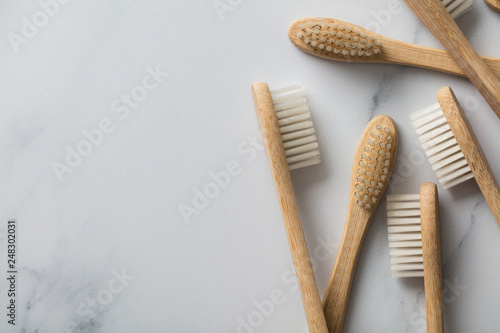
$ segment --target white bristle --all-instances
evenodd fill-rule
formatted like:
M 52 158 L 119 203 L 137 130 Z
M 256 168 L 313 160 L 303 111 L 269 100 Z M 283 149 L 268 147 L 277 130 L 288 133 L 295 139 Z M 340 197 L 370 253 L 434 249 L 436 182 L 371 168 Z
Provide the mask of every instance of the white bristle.
M 419 216 L 420 214 L 420 210 L 418 209 L 399 209 L 397 208 L 393 210 L 389 207 L 388 208 L 388 213 L 387 217 L 412 217 Z
M 313 128 L 313 122 L 309 120 L 295 119 L 300 122 L 285 125 L 282 127 L 280 127 L 280 132 L 283 134 L 287 134 L 287 133 L 299 131 L 310 128 Z
M 463 14 L 472 8 L 472 6 L 473 0 L 441 0 L 442 3 L 450 14 L 450 16 L 454 19 Z
M 420 270 L 416 271 L 400 271 L 394 272 L 393 271 L 392 276 L 396 278 L 413 277 L 423 277 L 424 275 L 423 270 Z
M 311 151 L 317 150 L 318 146 L 317 142 L 312 143 L 308 144 L 307 144 L 295 147 L 296 148 L 291 148 L 286 150 L 286 156 L 293 156 L 295 155 L 307 153 Z
M 290 117 L 279 119 L 278 122 L 280 128 L 285 127 L 285 126 L 297 123 L 302 123 L 307 121 L 312 118 L 309 112 L 305 112 L 305 113 L 295 115 Z
M 320 158 L 317 140 L 308 104 L 305 96 L 305 92 L 299 84 L 285 88 L 271 91 L 273 101 L 284 146 L 288 164 L 290 170 L 296 169 L 320 163 Z
M 449 126 L 445 116 L 441 109 L 440 105 L 437 103 L 429 107 L 409 115 L 413 126 L 419 138 L 421 144 L 441 185 L 446 189 L 459 184 L 474 177 L 468 164 Z
M 420 215 L 420 194 L 405 194 L 403 195 L 391 195 L 387 196 L 388 235 L 390 260 L 391 266 L 392 277 L 419 277 L 423 276 L 423 265 L 422 242 Z
M 286 141 L 288 142 L 284 143 L 284 147 L 285 149 L 297 147 L 302 145 L 306 145 L 312 143 L 316 143 L 316 136 L 313 134 L 302 138 L 290 141 Z
M 423 262 L 423 256 L 413 255 L 415 256 L 407 256 L 402 258 L 400 257 L 391 257 L 390 259 L 390 263 L 393 264 L 411 263 L 416 262 Z
M 412 202 L 420 199 L 420 195 L 418 194 L 401 194 L 399 195 L 388 195 L 387 197 L 387 201 L 390 202 L 401 202 L 408 201 Z
M 394 233 L 416 232 L 420 232 L 420 227 L 417 225 L 397 225 L 395 226 L 388 226 L 388 230 L 389 234 Z
M 421 248 L 417 247 L 413 248 L 393 248 L 389 250 L 389 254 L 391 258 L 395 258 L 397 257 L 399 261 L 406 262 L 410 257 L 417 256 L 421 256 L 423 261 L 423 252 Z
M 310 128 L 295 132 L 284 134 L 282 134 L 282 139 L 286 149 L 287 144 L 291 144 L 291 140 L 296 140 L 302 138 L 308 137 L 312 138 L 314 135 L 314 140 L 315 142 L 315 138 L 314 133 L 315 133 L 314 128 Z
M 414 202 L 387 202 L 387 209 L 393 209 L 391 210 L 400 209 L 406 209 L 419 208 L 419 204 Z
M 387 220 L 388 226 L 395 225 L 400 225 L 409 224 L 407 225 L 414 224 L 421 224 L 420 217 L 409 217 L 407 218 L 403 217 L 399 217 L 397 218 L 388 218 Z

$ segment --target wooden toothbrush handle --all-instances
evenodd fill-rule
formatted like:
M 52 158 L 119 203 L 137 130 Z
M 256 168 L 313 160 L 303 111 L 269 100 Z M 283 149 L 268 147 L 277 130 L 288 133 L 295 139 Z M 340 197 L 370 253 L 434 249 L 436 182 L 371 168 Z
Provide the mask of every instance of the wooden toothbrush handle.
M 450 87 L 443 87 L 438 91 L 437 96 L 439 102 L 444 110 L 446 109 L 445 116 L 461 150 L 464 155 L 473 174 L 500 228 L 500 189 L 486 158 L 470 124 L 453 92 Z
M 328 333 L 325 319 L 322 309 L 321 302 L 302 226 L 292 184 L 278 123 L 270 91 L 266 83 L 260 82 L 252 84 L 252 92 L 261 133 L 278 199 L 295 270 L 309 331 L 314 332 Z
M 484 0 L 485 3 L 492 9 L 498 12 L 500 12 L 500 0 Z
M 500 59 L 498 58 L 491 57 L 481 56 L 481 58 L 490 69 L 495 75 L 496 76 L 499 81 L 500 79 Z
M 377 37 L 383 42 L 384 48 L 384 58 L 387 62 L 402 65 L 407 65 L 434 70 L 464 77 L 468 77 L 460 67 L 459 67 L 451 56 L 449 52 L 443 50 L 411 44 L 393 40 L 386 37 Z M 486 64 L 497 78 L 500 80 L 500 58 L 481 56 L 481 58 Z
M 404 0 L 408 7 L 413 11 L 432 33 L 448 51 L 458 65 L 483 96 L 495 113 L 500 119 L 500 82 L 476 52 L 447 11 L 440 0 Z
M 442 333 L 444 329 L 442 291 L 441 241 L 439 205 L 436 183 L 423 183 L 420 188 L 420 203 L 421 223 L 422 245 L 424 272 L 426 313 L 427 333 Z
M 330 333 L 340 333 L 342 329 L 350 292 L 357 262 L 361 248 L 361 245 L 368 228 L 366 221 L 370 218 L 369 211 L 359 207 L 356 203 L 351 200 L 341 242 L 323 300 L 323 307 L 328 327 Z

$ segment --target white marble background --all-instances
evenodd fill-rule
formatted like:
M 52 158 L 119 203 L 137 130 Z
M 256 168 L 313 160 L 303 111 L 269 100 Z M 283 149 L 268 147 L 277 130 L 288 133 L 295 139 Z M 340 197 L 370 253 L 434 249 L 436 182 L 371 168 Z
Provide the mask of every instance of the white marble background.
M 296 83 L 304 85 L 315 120 L 323 164 L 295 172 L 292 176 L 321 295 L 324 291 L 341 237 L 349 193 L 349 177 L 354 150 L 365 124 L 375 115 L 384 113 L 394 118 L 400 130 L 400 149 L 389 193 L 416 193 L 421 182 L 437 180 L 417 143 L 407 115 L 435 102 L 435 93 L 441 86 L 450 85 L 461 101 L 495 174 L 500 178 L 500 122 L 470 82 L 464 79 L 422 69 L 385 65 L 337 63 L 315 58 L 294 48 L 286 37 L 287 26 L 295 19 L 308 16 L 326 16 L 369 27 L 395 39 L 440 48 L 438 43 L 401 0 L 284 1 L 213 0 L 193 1 L 61 1 L 0 1 L 0 159 L 0 276 L 1 332 L 239 332 L 277 332 L 305 332 L 306 324 L 267 161 L 257 142 L 258 128 L 249 88 L 253 81 L 267 81 L 273 89 Z M 440 190 L 442 220 L 445 321 L 447 332 L 500 332 L 500 267 L 500 231 L 476 183 L 469 182 L 451 190 Z M 345 332 L 424 332 L 425 326 L 423 280 L 397 280 L 390 277 L 384 203 L 372 221 L 358 264 L 345 323 Z M 456 20 L 479 53 L 500 58 L 500 15 L 476 0 L 472 11 Z M 6 222 L 13 217 L 18 223 L 18 257 L 17 314 L 15 328 L 7 323 L 6 244 Z M 233 172 L 229 182 L 186 219 L 180 209 L 193 205 L 197 192 L 212 182 L 211 174 L 228 168 Z M 70 158 L 70 167 L 66 161 L 69 149 L 86 151 L 87 156 Z M 87 145 L 85 134 L 94 136 L 95 145 Z M 134 92 L 137 102 L 125 100 Z M 258 309 L 273 300 L 272 308 Z

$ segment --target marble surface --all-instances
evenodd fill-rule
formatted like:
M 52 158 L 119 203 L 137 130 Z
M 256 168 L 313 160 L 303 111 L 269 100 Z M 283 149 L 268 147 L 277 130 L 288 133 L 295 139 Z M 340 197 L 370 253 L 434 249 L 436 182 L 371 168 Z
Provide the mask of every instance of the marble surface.
M 430 33 L 401 1 L 253 1 L 241 0 L 169 1 L 115 1 L 97 2 L 44 0 L 0 3 L 0 94 L 3 108 L 0 117 L 0 276 L 1 332 L 305 332 L 307 328 L 276 197 L 259 134 L 250 91 L 251 82 L 266 81 L 274 89 L 298 82 L 305 87 L 316 125 L 322 158 L 321 165 L 296 171 L 292 176 L 320 294 L 324 292 L 342 234 L 349 192 L 349 178 L 354 150 L 364 127 L 373 116 L 384 113 L 394 118 L 400 132 L 400 149 L 388 193 L 417 193 L 420 183 L 437 180 L 417 143 L 407 115 L 435 102 L 435 92 L 444 85 L 452 86 L 463 105 L 494 173 L 500 178 L 500 160 L 498 149 L 500 121 L 468 80 L 427 70 L 399 66 L 338 63 L 316 58 L 297 50 L 287 39 L 286 28 L 296 18 L 311 16 L 332 17 L 366 27 L 401 41 L 442 48 Z M 447 332 L 500 332 L 500 265 L 500 231 L 475 181 L 450 190 L 439 188 L 442 221 L 445 322 Z M 384 201 L 372 221 L 358 262 L 345 322 L 345 332 L 425 332 L 425 308 L 423 280 L 390 278 Z M 500 56 L 500 45 L 496 34 L 500 29 L 500 16 L 480 1 L 476 1 L 471 12 L 456 20 L 472 44 L 483 55 Z M 16 326 L 8 324 L 7 220 L 16 219 Z

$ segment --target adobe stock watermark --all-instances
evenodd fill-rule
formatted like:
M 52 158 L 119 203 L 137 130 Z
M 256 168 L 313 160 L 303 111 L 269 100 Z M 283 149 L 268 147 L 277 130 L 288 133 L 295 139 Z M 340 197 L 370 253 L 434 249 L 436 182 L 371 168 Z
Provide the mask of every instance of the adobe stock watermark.
M 192 199 L 188 203 L 182 202 L 178 205 L 179 210 L 185 223 L 190 224 L 193 216 L 199 215 L 205 209 L 209 206 L 210 202 L 219 196 L 228 186 L 233 178 L 241 174 L 243 166 L 238 160 L 233 159 L 225 163 L 219 170 L 214 171 L 207 173 L 210 180 L 203 185 L 196 187 L 192 189 L 193 193 Z M 260 135 L 252 135 L 240 143 L 237 148 L 237 152 L 243 159 L 246 165 L 251 162 L 256 158 L 258 152 L 263 152 L 264 147 Z
M 243 2 L 243 0 L 217 0 L 212 2 L 212 4 L 221 22 L 225 21 L 224 20 L 224 15 L 225 17 L 226 13 L 233 12 L 236 7 L 240 6 Z
M 62 182 L 65 174 L 69 174 L 82 163 L 84 159 L 90 155 L 95 149 L 103 143 L 104 139 L 116 129 L 117 121 L 113 121 L 110 117 L 103 117 L 92 129 L 83 129 L 81 138 L 74 146 L 66 145 L 66 154 L 63 162 L 53 161 L 51 165 L 54 173 L 60 183 Z M 110 110 L 119 120 L 123 121 L 130 117 L 131 112 L 139 107 L 140 103 L 144 101 L 152 91 L 159 87 L 170 74 L 160 69 L 160 65 L 156 65 L 155 69 L 149 66 L 145 68 L 146 73 L 143 77 L 142 82 L 131 89 L 128 94 L 123 94 L 110 103 Z
M 456 276 L 451 283 L 448 279 L 444 279 L 443 286 L 442 294 L 443 302 L 443 311 L 445 311 L 447 305 L 451 304 L 456 301 L 459 296 L 467 289 L 467 285 L 461 285 Z M 411 315 L 409 319 L 411 327 L 415 328 L 416 332 L 426 332 L 426 314 L 425 307 L 421 307 Z
M 82 321 L 90 321 L 96 317 L 97 313 L 101 312 L 110 307 L 111 303 L 122 293 L 129 284 L 129 282 L 135 280 L 135 276 L 127 274 L 123 268 L 120 273 L 113 269 L 111 272 L 112 276 L 109 280 L 106 288 L 99 290 L 93 298 L 88 298 L 85 302 L 81 302 L 75 312 L 82 318 Z M 72 333 L 80 329 L 74 321 L 65 326 L 64 333 Z
M 477 89 L 473 88 L 473 94 L 471 94 L 467 96 L 463 99 L 461 101 L 461 105 L 466 116 L 470 116 L 471 115 L 477 111 L 483 106 L 487 108 L 488 106 L 486 102 Z
M 266 319 L 270 318 L 275 312 L 278 306 L 286 302 L 286 292 L 295 292 L 299 289 L 296 275 L 294 269 L 287 269 L 281 276 L 282 283 L 285 285 L 285 288 L 278 288 L 271 291 L 266 299 L 262 300 L 255 300 L 252 302 L 253 308 L 251 312 L 246 315 L 238 316 L 236 320 L 237 324 L 236 333 L 253 333 L 265 323 Z M 339 244 L 333 241 L 332 237 L 329 236 L 325 239 L 320 237 L 316 238 L 317 244 L 310 255 L 314 273 L 321 263 L 327 260 L 337 251 Z
M 19 33 L 13 32 L 7 32 L 7 38 L 14 52 L 18 53 L 20 46 L 27 43 L 38 35 L 41 29 L 45 27 L 48 23 L 58 15 L 62 5 L 64 5 L 70 2 L 70 0 L 42 0 L 38 2 L 39 10 L 37 11 L 29 18 L 25 16 L 21 17 L 22 24 L 19 30 Z
M 386 27 L 390 25 L 392 20 L 392 16 L 401 13 L 402 9 L 402 2 L 398 0 L 391 0 L 387 2 L 387 9 L 371 10 L 370 14 L 374 19 L 369 21 L 364 25 L 364 28 L 371 31 L 376 33 L 380 33 L 382 27 Z

